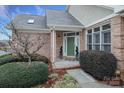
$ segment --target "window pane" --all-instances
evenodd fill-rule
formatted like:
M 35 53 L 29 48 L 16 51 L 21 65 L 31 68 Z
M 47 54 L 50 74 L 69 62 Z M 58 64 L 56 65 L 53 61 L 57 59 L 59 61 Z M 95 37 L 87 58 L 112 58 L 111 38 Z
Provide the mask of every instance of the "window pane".
M 94 36 L 94 43 L 100 43 L 100 34 L 99 33 L 95 33 Z
M 102 47 L 104 51 L 109 52 L 111 52 L 111 45 L 103 45 Z
M 88 43 L 92 43 L 92 35 L 88 35 L 87 38 Z
M 79 46 L 79 38 L 77 36 L 76 40 L 77 38 L 76 42 L 77 40 L 76 46 L 80 47 Z
M 100 31 L 100 27 L 96 27 L 98 28 L 94 28 L 94 32 Z
M 75 33 L 67 33 L 67 36 L 75 36 Z
M 111 33 L 109 32 L 103 32 L 102 35 L 102 42 L 105 43 L 110 43 L 111 41 Z
M 110 27 L 111 29 L 110 24 L 105 24 L 107 25 L 103 25 L 102 28 L 104 30 L 110 29 Z
M 88 46 L 88 50 L 92 50 L 92 45 L 88 45 L 87 48 Z
M 64 51 L 66 54 L 66 38 L 64 38 Z
M 63 35 L 66 36 L 66 33 Z
M 87 33 L 92 33 L 92 29 L 91 29 L 87 31 L 89 32 Z
M 79 35 L 79 32 L 77 32 L 76 35 Z
M 94 45 L 94 50 L 98 50 L 99 52 L 100 48 L 100 45 Z

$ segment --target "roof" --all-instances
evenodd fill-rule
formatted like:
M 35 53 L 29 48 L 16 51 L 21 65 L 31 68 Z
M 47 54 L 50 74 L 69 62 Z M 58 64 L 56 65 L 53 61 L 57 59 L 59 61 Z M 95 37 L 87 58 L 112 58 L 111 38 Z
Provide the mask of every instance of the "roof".
M 112 7 L 116 5 L 111 6 L 113 5 L 93 5 L 96 6 L 100 7 L 110 10 L 114 10 L 114 7 Z M 66 10 L 68 13 L 70 6 L 74 6 L 72 5 L 67 5 Z
M 84 26 L 81 23 L 68 13 L 64 11 L 63 11 L 47 10 L 47 12 L 45 16 L 41 16 L 28 14 L 21 14 L 16 16 L 12 22 L 14 23 L 16 29 L 25 30 L 31 30 L 31 31 L 35 30 L 33 31 L 38 30 L 43 31 L 50 30 L 51 26 L 58 27 L 56 26 L 63 27 L 71 27 L 69 28 L 73 27 L 78 28 L 78 27 L 82 28 Z M 7 28 L 10 28 L 11 30 L 11 24 L 9 24 L 8 23 Z M 30 23 L 27 22 L 32 22 Z
M 47 22 L 47 26 L 65 26 L 68 27 L 66 26 L 77 27 L 83 27 L 83 25 L 76 19 L 70 14 L 68 12 L 62 11 L 52 10 L 48 10 L 47 9 L 46 14 L 47 20 L 46 18 Z
M 16 29 L 20 29 L 31 30 L 43 30 L 44 28 L 44 30 L 48 29 L 46 25 L 46 21 L 45 16 L 39 16 L 27 14 L 19 14 L 21 15 L 17 15 L 13 21 L 14 24 Z M 29 20 L 34 20 L 34 22 L 32 23 L 28 23 Z

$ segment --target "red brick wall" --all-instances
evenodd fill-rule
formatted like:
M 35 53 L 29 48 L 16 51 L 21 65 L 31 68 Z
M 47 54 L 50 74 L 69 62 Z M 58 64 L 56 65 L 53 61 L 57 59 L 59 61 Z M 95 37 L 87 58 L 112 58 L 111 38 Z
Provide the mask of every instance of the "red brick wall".
M 50 33 L 33 33 L 25 32 L 21 32 L 21 35 L 22 37 L 27 34 L 31 34 L 30 35 L 29 41 L 30 39 L 33 43 L 34 39 L 36 41 L 38 36 L 40 35 L 41 41 L 41 42 L 45 42 L 45 44 L 43 46 L 37 53 L 47 57 L 50 58 Z M 40 42 L 36 42 L 34 46 L 32 47 L 31 47 L 30 51 L 34 50 L 37 46 L 39 43 Z M 18 45 L 17 46 L 20 50 L 20 48 L 17 43 L 18 41 L 17 40 L 14 35 L 13 33 L 13 39 L 15 43 L 16 44 Z
M 120 69 L 124 69 L 124 18 L 120 16 L 115 16 L 117 17 L 113 17 L 111 20 L 111 27 L 112 31 L 110 32 L 112 32 L 111 37 L 112 35 L 112 43 L 111 41 L 112 45 L 112 52 L 116 57 L 118 60 L 118 68 Z

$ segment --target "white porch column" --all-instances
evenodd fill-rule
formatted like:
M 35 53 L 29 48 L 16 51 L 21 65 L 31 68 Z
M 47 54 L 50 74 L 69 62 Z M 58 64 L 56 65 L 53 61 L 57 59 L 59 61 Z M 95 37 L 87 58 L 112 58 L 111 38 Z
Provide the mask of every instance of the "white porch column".
M 54 62 L 55 62 L 56 58 L 56 31 L 53 29 L 51 32 L 51 61 Z

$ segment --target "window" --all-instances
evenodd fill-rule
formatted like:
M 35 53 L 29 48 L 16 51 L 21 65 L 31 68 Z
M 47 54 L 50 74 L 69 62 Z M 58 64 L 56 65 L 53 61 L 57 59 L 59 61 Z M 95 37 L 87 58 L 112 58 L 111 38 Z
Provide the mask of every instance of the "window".
M 29 19 L 28 22 L 28 24 L 33 24 L 34 23 L 34 19 Z
M 89 30 L 88 31 L 87 39 L 88 49 L 91 50 L 92 50 L 92 29 L 91 29 Z
M 111 37 L 110 24 L 106 24 L 108 25 L 103 25 L 102 28 L 102 50 L 107 52 L 111 52 Z
M 65 37 L 64 39 L 64 53 L 66 53 L 66 45 L 67 41 Z
M 111 35 L 110 31 L 106 31 L 108 32 L 102 32 L 102 43 L 110 43 L 111 41 L 111 37 L 110 33 Z
M 67 33 L 67 36 L 75 36 L 75 33 Z
M 100 27 L 96 27 L 98 28 L 94 28 L 93 39 L 93 50 L 100 50 Z
M 111 28 L 110 24 L 105 24 L 107 25 L 100 26 L 93 29 L 93 32 L 92 29 L 88 30 L 87 35 L 87 46 L 88 50 L 100 50 L 108 52 L 111 52 Z

